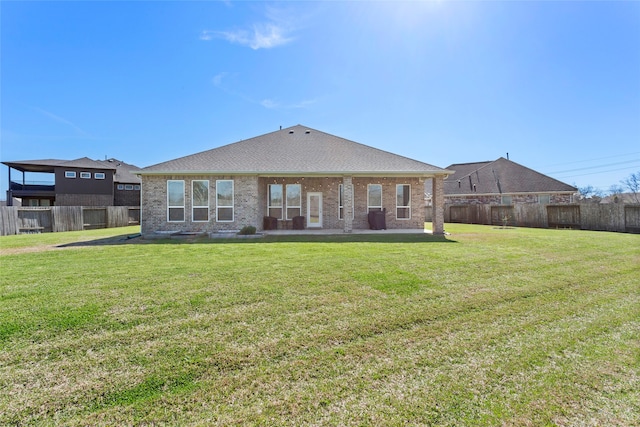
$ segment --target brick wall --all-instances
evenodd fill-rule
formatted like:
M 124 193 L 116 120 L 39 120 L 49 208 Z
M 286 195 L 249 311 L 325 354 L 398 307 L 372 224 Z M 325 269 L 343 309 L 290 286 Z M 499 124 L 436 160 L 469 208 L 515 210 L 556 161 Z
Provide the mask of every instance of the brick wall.
M 157 231 L 176 231 L 211 232 L 225 230 L 238 230 L 247 225 L 252 225 L 261 231 L 263 227 L 263 219 L 267 211 L 267 184 L 300 184 L 302 191 L 302 215 L 306 217 L 307 207 L 307 193 L 312 192 L 321 192 L 323 196 L 323 229 L 345 229 L 345 221 L 338 218 L 339 185 L 343 183 L 343 177 L 315 177 L 259 178 L 255 176 L 192 176 L 177 175 L 173 176 L 142 176 L 141 209 L 142 234 L 148 234 Z M 352 182 L 354 189 L 354 214 L 353 229 L 369 229 L 367 217 L 367 184 L 381 184 L 383 192 L 382 198 L 383 206 L 387 210 L 386 221 L 387 229 L 399 229 L 403 228 L 422 229 L 424 225 L 424 183 L 416 178 L 353 178 Z M 233 222 L 216 222 L 215 181 L 219 179 L 232 179 L 234 183 L 234 207 L 235 218 Z M 185 222 L 167 222 L 167 180 L 185 180 Z M 209 180 L 209 200 L 210 216 L 208 222 L 192 222 L 191 180 Z M 396 218 L 396 184 L 411 184 L 411 218 L 407 220 Z

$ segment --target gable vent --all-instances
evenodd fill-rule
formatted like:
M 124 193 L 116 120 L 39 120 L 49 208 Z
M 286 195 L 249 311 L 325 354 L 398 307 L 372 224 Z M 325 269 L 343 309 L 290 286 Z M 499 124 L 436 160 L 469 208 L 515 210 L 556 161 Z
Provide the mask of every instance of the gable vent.
M 312 132 L 310 130 L 306 130 L 305 133 L 305 134 L 309 134 Z
M 289 134 L 293 134 L 295 132 L 293 130 L 289 130 Z

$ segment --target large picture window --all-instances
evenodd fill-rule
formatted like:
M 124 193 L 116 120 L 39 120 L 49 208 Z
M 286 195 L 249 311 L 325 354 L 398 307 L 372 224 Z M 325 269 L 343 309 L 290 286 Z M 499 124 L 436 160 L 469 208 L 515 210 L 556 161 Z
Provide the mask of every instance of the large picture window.
M 301 184 L 287 184 L 286 187 L 286 209 L 287 207 L 286 216 L 287 219 L 292 219 L 297 216 L 301 215 Z
M 209 222 L 209 180 L 192 180 L 192 221 L 197 222 Z
M 268 216 L 273 217 L 279 219 L 283 218 L 283 184 L 270 184 L 268 187 Z
M 339 207 L 338 218 L 341 220 L 345 219 L 344 218 L 344 186 L 343 184 L 339 184 Z M 354 219 L 354 209 L 353 196 L 353 192 L 352 190 L 351 198 L 352 202 L 352 206 L 351 213 L 352 219 Z
M 411 219 L 411 189 L 410 185 L 406 184 L 398 184 L 396 187 L 396 219 Z
M 216 222 L 234 222 L 234 180 L 216 180 Z
M 185 183 L 181 180 L 167 180 L 167 201 L 168 211 L 167 216 L 169 222 L 183 222 L 185 215 Z
M 382 184 L 369 184 L 368 189 L 367 200 L 368 212 L 374 211 L 378 211 L 382 210 Z

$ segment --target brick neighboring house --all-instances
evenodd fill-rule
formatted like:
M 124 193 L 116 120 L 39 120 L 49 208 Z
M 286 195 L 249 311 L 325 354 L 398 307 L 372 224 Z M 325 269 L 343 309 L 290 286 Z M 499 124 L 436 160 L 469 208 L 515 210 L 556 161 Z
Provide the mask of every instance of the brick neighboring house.
M 434 233 L 443 233 L 443 179 L 451 172 L 428 164 L 367 146 L 300 125 L 291 127 L 210 150 L 144 168 L 139 173 L 142 179 L 141 222 L 143 236 L 158 232 L 209 232 L 238 230 L 245 226 L 253 226 L 263 231 L 265 217 L 276 218 L 278 228 L 291 228 L 295 217 L 307 228 L 340 229 L 347 233 L 355 229 L 369 229 L 368 212 L 386 210 L 386 229 L 423 229 L 425 220 L 424 181 L 432 178 L 434 191 L 437 196 L 434 205 Z
M 448 176 L 444 183 L 444 196 L 446 205 L 484 204 L 501 205 L 509 205 L 523 203 L 556 204 L 565 204 L 573 202 L 573 198 L 578 190 L 574 187 L 502 157 L 494 161 L 457 164 L 450 165 L 447 169 L 455 170 L 454 174 Z
M 69 160 L 50 159 L 3 162 L 9 169 L 9 188 L 7 192 L 7 205 L 12 206 L 14 198 L 21 199 L 23 206 L 140 206 L 140 178 L 133 174 L 139 167 L 125 163 L 116 159 L 110 159 L 103 161 L 84 158 Z M 30 182 L 25 179 L 27 173 L 38 173 L 45 174 L 46 182 Z M 12 170 L 22 172 L 22 179 L 16 181 L 12 176 Z

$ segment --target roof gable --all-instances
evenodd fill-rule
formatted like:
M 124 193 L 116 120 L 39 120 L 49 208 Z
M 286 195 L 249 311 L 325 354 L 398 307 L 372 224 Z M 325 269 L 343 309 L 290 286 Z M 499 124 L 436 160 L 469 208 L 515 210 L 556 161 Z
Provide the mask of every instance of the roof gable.
M 435 166 L 358 143 L 300 125 L 291 127 L 209 150 L 151 166 L 141 170 L 142 174 L 197 173 L 256 174 L 335 174 L 348 173 L 352 174 L 367 173 L 400 174 L 442 174 L 447 172 Z
M 454 174 L 449 176 L 444 182 L 444 190 L 446 195 L 529 193 L 560 192 L 576 192 L 576 188 L 560 181 L 504 158 L 500 158 L 494 161 L 450 165 L 447 169 L 455 170 Z

